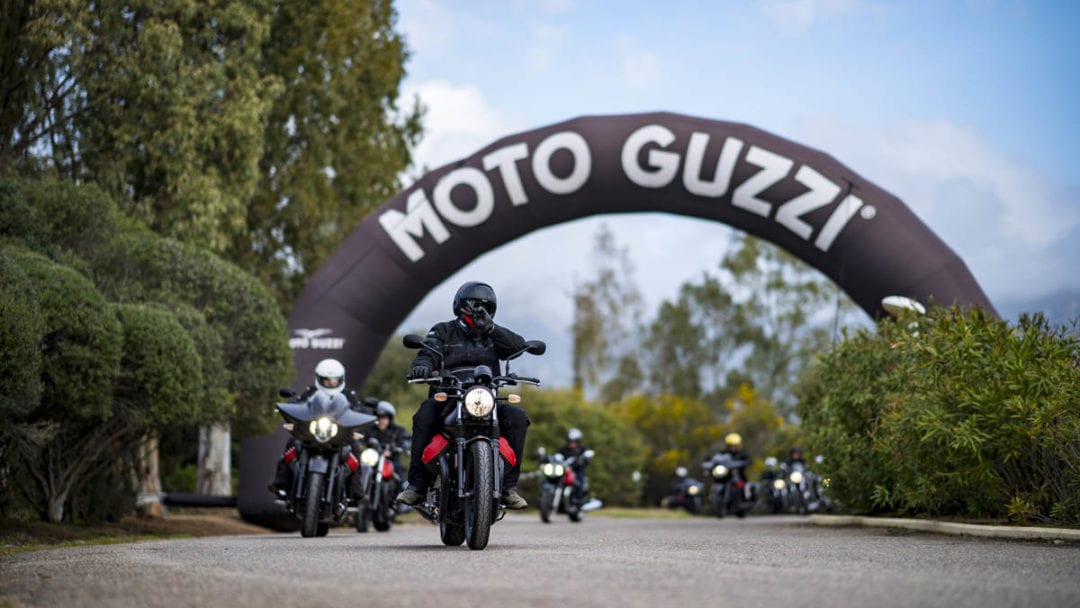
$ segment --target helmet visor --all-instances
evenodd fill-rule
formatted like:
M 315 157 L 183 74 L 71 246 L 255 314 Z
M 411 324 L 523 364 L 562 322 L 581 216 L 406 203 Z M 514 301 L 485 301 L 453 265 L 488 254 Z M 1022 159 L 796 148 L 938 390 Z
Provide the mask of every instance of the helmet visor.
M 331 389 L 336 388 L 341 385 L 341 377 L 330 376 L 330 377 L 319 376 L 318 381 L 319 385 L 323 388 Z
M 493 316 L 496 308 L 495 304 L 489 300 L 470 298 L 465 301 L 467 307 L 474 311 L 481 309 L 485 310 L 489 316 Z

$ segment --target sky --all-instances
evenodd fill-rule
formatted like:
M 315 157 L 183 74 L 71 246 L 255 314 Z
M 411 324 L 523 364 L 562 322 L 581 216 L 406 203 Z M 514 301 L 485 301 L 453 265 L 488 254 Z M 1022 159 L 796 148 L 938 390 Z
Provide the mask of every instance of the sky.
M 397 2 L 398 26 L 410 50 L 402 99 L 418 97 L 427 109 L 424 138 L 415 151 L 416 175 L 470 155 L 501 137 L 580 116 L 665 111 L 747 124 L 825 152 L 901 199 L 964 260 L 995 306 L 1080 290 L 1080 85 L 1080 3 L 997 0 L 882 2 L 863 0 L 787 0 L 667 2 L 557 0 L 469 1 L 404 0 Z M 500 297 L 497 321 L 549 342 L 549 353 L 537 367 L 558 385 L 568 382 L 572 286 L 593 276 L 587 260 L 599 225 L 605 224 L 628 253 L 649 314 L 683 284 L 715 269 L 733 231 L 724 224 L 663 214 L 600 216 L 540 230 L 482 256 L 434 290 L 402 324 L 401 331 L 421 329 L 451 317 L 450 303 L 457 286 L 470 279 L 491 282 Z

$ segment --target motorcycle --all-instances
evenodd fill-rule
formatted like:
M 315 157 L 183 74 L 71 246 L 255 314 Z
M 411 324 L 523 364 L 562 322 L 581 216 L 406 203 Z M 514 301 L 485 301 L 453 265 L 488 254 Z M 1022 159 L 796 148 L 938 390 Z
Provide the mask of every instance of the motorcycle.
M 669 509 L 675 509 L 682 508 L 692 515 L 696 515 L 701 513 L 703 509 L 702 503 L 705 491 L 704 484 L 694 478 L 686 477 L 682 477 L 673 488 L 673 494 L 667 498 L 666 504 Z
M 354 411 L 343 394 L 329 395 L 318 390 L 304 403 L 277 403 L 276 407 L 286 421 L 283 425 L 297 440 L 296 467 L 292 487 L 284 496 L 286 510 L 301 520 L 301 533 L 303 537 L 323 536 L 327 534 L 330 524 L 342 523 L 349 505 L 345 485 L 345 478 L 360 467 L 357 455 L 352 453 L 351 445 L 360 428 L 375 422 L 375 416 Z M 294 393 L 289 389 L 281 389 L 281 397 L 293 397 Z
M 713 480 L 710 496 L 713 512 L 718 517 L 722 518 L 729 514 L 733 513 L 740 518 L 745 517 L 748 509 L 745 499 L 744 489 L 746 485 L 739 472 L 748 464 L 748 460 L 736 459 L 727 452 L 718 454 L 705 464 Z
M 579 488 L 574 466 L 580 462 L 588 463 L 595 455 L 594 450 L 585 450 L 580 456 L 567 458 L 557 452 L 550 456 L 540 447 L 541 462 L 540 471 L 543 478 L 539 502 L 540 518 L 545 523 L 550 523 L 552 513 L 566 514 L 571 522 L 577 523 L 581 522 L 586 511 L 600 507 L 599 500 L 589 500 L 587 488 Z
M 440 538 L 445 545 L 457 546 L 464 542 L 473 550 L 483 550 L 488 544 L 491 525 L 502 518 L 505 513 L 500 501 L 504 462 L 512 466 L 517 462 L 517 457 L 507 440 L 499 434 L 496 402 L 520 403 L 520 395 L 500 395 L 500 388 L 522 384 L 539 385 L 539 379 L 519 376 L 510 372 L 508 363 L 506 375 L 496 376 L 487 365 L 447 370 L 437 376 L 409 379 L 408 383 L 425 383 L 437 386 L 434 401 L 446 404 L 444 427 L 423 449 L 423 464 L 434 469 L 437 479 L 429 489 L 424 502 L 416 508 L 417 512 L 440 527 Z M 436 357 L 442 370 L 443 354 L 429 342 L 416 335 L 406 335 L 402 342 L 409 349 L 426 349 Z M 508 362 L 525 353 L 541 356 L 547 347 L 542 341 L 527 341 L 524 349 L 506 358 Z
M 801 515 L 808 514 L 810 510 L 810 506 L 813 501 L 814 476 L 801 461 L 788 464 L 784 463 L 787 470 L 787 500 L 789 510 Z
M 396 504 L 393 500 L 401 481 L 396 474 L 392 460 L 386 456 L 386 451 L 401 452 L 400 447 L 389 448 L 382 446 L 376 438 L 369 438 L 360 456 L 361 467 L 360 472 L 364 499 L 357 504 L 354 516 L 354 522 L 357 532 L 363 533 L 367 532 L 370 524 L 376 531 L 385 532 L 391 528 L 396 514 Z

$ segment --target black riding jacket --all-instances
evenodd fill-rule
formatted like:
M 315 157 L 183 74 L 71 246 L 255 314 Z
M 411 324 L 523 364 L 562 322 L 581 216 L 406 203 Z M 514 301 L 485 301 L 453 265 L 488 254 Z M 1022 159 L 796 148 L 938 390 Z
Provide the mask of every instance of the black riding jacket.
M 481 365 L 488 365 L 496 376 L 501 374 L 500 361 L 524 349 L 526 341 L 523 337 L 502 326 L 495 325 L 490 333 L 477 336 L 462 326 L 457 319 L 433 325 L 426 338 L 435 342 L 434 347 L 443 353 L 444 360 L 441 365 L 429 351 L 421 349 L 410 366 L 425 365 L 433 370 L 439 371 Z

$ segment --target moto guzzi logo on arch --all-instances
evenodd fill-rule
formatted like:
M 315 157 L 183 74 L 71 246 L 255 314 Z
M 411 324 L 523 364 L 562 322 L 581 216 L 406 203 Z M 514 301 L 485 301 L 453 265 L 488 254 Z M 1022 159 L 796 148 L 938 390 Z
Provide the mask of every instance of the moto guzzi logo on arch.
M 330 336 L 334 331 L 329 328 L 321 328 L 317 329 L 293 329 L 295 336 L 289 339 L 290 348 L 294 350 L 305 349 L 338 350 L 344 350 L 345 338 L 336 337 Z

